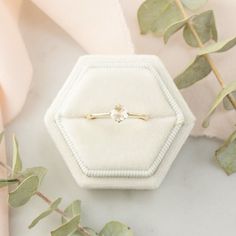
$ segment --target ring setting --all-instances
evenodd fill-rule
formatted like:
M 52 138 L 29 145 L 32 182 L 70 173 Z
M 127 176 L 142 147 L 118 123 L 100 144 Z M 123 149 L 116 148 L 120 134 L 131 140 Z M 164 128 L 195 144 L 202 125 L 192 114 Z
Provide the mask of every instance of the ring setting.
M 114 105 L 116 106 L 109 112 L 103 113 L 99 113 L 87 114 L 83 117 L 89 120 L 99 119 L 104 118 L 110 118 L 116 122 L 119 123 L 127 119 L 140 119 L 146 121 L 150 119 L 149 115 L 145 114 L 141 114 L 131 113 L 123 106 L 119 104 L 118 105 Z

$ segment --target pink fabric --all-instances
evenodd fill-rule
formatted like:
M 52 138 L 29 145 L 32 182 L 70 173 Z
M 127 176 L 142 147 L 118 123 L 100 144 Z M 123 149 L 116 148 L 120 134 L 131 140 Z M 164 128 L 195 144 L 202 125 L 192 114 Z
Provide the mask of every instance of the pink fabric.
M 29 88 L 32 75 L 32 68 L 22 39 L 17 24 L 17 19 L 20 7 L 21 1 L 10 1 L 0 1 L 0 73 L 0 84 L 1 88 L 0 99 L 0 131 L 4 130 L 4 125 L 15 117 L 21 109 L 24 103 Z M 0 236 L 8 236 L 9 234 L 8 214 L 7 195 L 7 189 L 5 188 L 0 189 Z M 0 147 L 0 161 L 6 162 L 5 146 L 3 141 Z M 0 166 L 0 178 L 6 178 L 6 171 Z
M 0 65 L 0 74 L 1 96 L 1 101 L 3 113 L 3 122 L 6 123 L 13 119 L 20 111 L 25 100 L 30 85 L 32 74 L 32 69 L 30 61 L 27 54 L 26 49 L 19 31 L 17 23 L 17 14 L 13 10 L 17 10 L 11 5 L 10 9 L 6 2 L 0 1 Z
M 8 194 L 8 189 L 6 188 L 1 188 L 0 191 L 0 236 L 8 236 L 9 234 L 8 213 L 8 206 L 7 202 Z M 4 162 L 6 162 L 6 161 L 5 142 L 3 141 L 0 146 L 0 160 Z M 6 178 L 6 170 L 4 170 L 0 165 L 0 179 L 2 178 Z M 0 131 L 1 133 L 3 129 L 2 114 L 0 110 L 0 112 Z
M 119 0 L 101 0 L 97 1 L 91 0 L 52 0 L 48 1 L 42 0 L 33 0 L 33 2 L 61 26 L 87 51 L 95 54 L 100 53 L 104 54 L 107 53 L 119 54 L 126 53 L 134 53 L 133 43 L 132 43 Z

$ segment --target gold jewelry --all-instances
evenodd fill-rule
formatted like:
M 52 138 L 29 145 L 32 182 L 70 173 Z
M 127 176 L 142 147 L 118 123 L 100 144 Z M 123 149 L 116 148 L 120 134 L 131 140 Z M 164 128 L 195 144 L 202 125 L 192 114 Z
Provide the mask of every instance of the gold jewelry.
M 118 104 L 109 112 L 103 113 L 99 113 L 87 114 L 83 117 L 89 120 L 104 118 L 110 118 L 119 123 L 123 121 L 128 118 L 135 119 L 140 119 L 146 121 L 151 118 L 148 116 L 150 115 L 142 114 L 137 114 L 128 112 L 123 106 Z

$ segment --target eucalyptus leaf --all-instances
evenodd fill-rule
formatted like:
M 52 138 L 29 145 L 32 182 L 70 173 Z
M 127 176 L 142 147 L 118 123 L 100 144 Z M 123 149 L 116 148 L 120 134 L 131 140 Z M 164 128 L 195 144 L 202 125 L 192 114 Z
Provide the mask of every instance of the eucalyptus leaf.
M 99 236 L 133 236 L 133 233 L 131 229 L 127 226 L 119 222 L 113 221 L 108 223 L 107 223 L 104 227 L 99 234 Z
M 86 231 L 87 232 L 89 233 L 89 236 L 98 236 L 98 232 L 97 234 L 93 229 L 87 227 L 83 227 Z M 84 233 L 79 231 L 80 230 L 78 230 L 73 233 L 69 235 L 71 236 L 85 236 L 85 234 Z
M 38 188 L 39 182 L 39 180 L 37 176 L 31 176 L 27 178 L 20 183 L 15 190 L 9 193 L 9 197 L 8 201 L 10 206 L 14 208 L 19 207 L 27 203 L 36 192 Z
M 2 131 L 0 134 L 0 144 L 1 144 L 4 136 L 4 132 Z
M 193 17 L 191 21 L 192 26 L 195 30 L 199 37 L 202 43 L 204 44 L 210 40 L 212 39 L 217 42 L 217 30 L 216 28 L 214 14 L 212 10 L 209 10 Z M 184 38 L 187 44 L 188 44 L 193 47 L 199 47 L 198 42 L 189 25 L 185 25 L 183 33 Z
M 70 236 L 82 236 L 86 235 L 84 234 L 78 230 L 77 230 L 71 234 L 68 235 Z M 89 236 L 91 236 L 90 234 Z
M 40 222 L 40 221 L 48 216 L 56 210 L 61 202 L 61 200 L 63 199 L 59 198 L 57 199 L 53 202 L 52 203 L 49 207 L 48 209 L 43 212 L 37 217 L 35 218 L 29 226 L 29 229 L 33 228 L 36 224 Z
M 77 230 L 80 220 L 80 216 L 75 216 L 75 217 L 71 219 L 71 220 L 60 226 L 60 227 L 53 231 L 51 233 L 52 236 L 67 236 L 72 234 Z
M 83 228 L 91 235 L 89 236 L 97 236 L 100 235 L 93 230 L 93 229 L 86 227 Z M 82 236 L 82 235 L 81 234 L 81 236 Z
M 149 32 L 155 33 L 157 35 L 161 36 L 170 25 L 177 21 L 181 20 L 183 17 L 177 6 L 175 1 L 173 0 L 147 0 L 139 7 L 138 12 L 138 20 L 140 28 L 142 34 L 145 34 Z
M 72 202 L 64 211 L 64 212 L 66 216 L 66 219 L 63 215 L 62 218 L 62 223 L 69 222 L 67 221 L 74 217 L 80 215 L 81 207 L 81 202 L 80 200 L 76 200 Z M 72 234 L 70 235 L 73 236 L 78 236 L 82 235 L 80 231 L 78 230 L 76 231 Z
M 229 97 L 225 97 L 223 100 L 223 104 L 225 109 L 227 110 L 231 110 L 235 108 L 233 107 L 232 104 L 228 98 Z M 236 91 L 235 91 L 231 93 L 231 95 L 236 101 Z
M 236 172 L 236 131 L 234 131 L 231 135 L 219 149 L 215 152 L 215 156 L 217 160 L 220 165 L 225 171 L 228 175 L 232 174 L 232 173 Z
M 220 92 L 217 96 L 212 105 L 208 113 L 207 114 L 207 115 L 203 122 L 202 126 L 206 128 L 207 127 L 209 126 L 209 122 L 212 115 L 215 111 L 217 107 L 223 100 L 226 96 L 236 90 L 236 81 L 232 82 L 223 89 Z
M 224 52 L 230 49 L 236 45 L 236 37 L 233 38 L 217 42 L 210 45 L 206 47 L 200 49 L 199 55 L 202 55 L 206 54 L 215 53 Z
M 65 214 L 67 218 L 66 220 L 65 217 L 62 217 L 62 223 L 64 223 L 68 221 L 68 219 L 70 219 L 76 216 L 80 215 L 81 207 L 81 202 L 80 200 L 76 200 L 72 202 L 64 211 Z
M 26 178 L 33 175 L 38 177 L 39 181 L 39 183 L 40 185 L 44 177 L 47 173 L 47 169 L 43 167 L 34 167 L 32 168 L 28 168 L 20 174 L 21 179 L 22 178 Z
M 13 155 L 12 168 L 13 176 L 14 176 L 22 170 L 22 162 L 20 158 L 19 149 L 18 141 L 17 140 L 15 136 L 13 136 Z
M 204 6 L 207 2 L 207 0 L 181 0 L 185 7 L 186 7 L 191 10 L 196 10 Z
M 0 179 L 0 188 L 14 184 L 18 183 L 18 180 L 16 179 Z
M 164 42 L 167 43 L 167 42 L 172 35 L 184 27 L 187 23 L 192 17 L 188 17 L 188 18 L 183 19 L 172 24 L 168 27 L 164 33 Z
M 208 75 L 211 71 L 212 70 L 211 67 L 208 62 L 204 56 L 197 56 L 195 60 L 180 74 L 175 78 L 175 82 L 178 88 L 181 89 L 188 87 L 201 80 Z

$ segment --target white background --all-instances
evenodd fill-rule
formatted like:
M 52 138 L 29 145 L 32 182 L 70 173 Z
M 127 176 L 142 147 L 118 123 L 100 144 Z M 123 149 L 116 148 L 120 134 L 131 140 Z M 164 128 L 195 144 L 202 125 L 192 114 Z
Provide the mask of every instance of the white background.
M 34 69 L 33 83 L 26 103 L 20 115 L 8 128 L 8 138 L 14 132 L 17 136 L 20 144 L 21 154 L 25 167 L 38 166 L 44 166 L 48 168 L 49 172 L 43 184 L 41 190 L 53 200 L 57 197 L 64 197 L 63 207 L 71 201 L 78 198 L 82 200 L 82 223 L 99 231 L 106 222 L 112 220 L 118 220 L 126 223 L 133 229 L 136 236 L 209 236 L 236 235 L 236 209 L 235 205 L 236 195 L 236 174 L 229 177 L 215 164 L 212 158 L 214 151 L 219 145 L 219 141 L 202 138 L 189 138 L 179 154 L 170 171 L 160 188 L 155 191 L 141 191 L 85 190 L 78 187 L 55 147 L 44 126 L 43 115 L 70 72 L 78 57 L 85 53 L 70 37 L 29 1 L 25 1 L 20 22 L 20 26 Z M 59 223 L 59 216 L 55 213 L 31 230 L 26 229 L 31 220 L 47 206 L 35 196 L 32 201 L 22 208 L 11 211 L 11 236 L 35 236 L 50 235 L 50 230 L 54 229 Z

